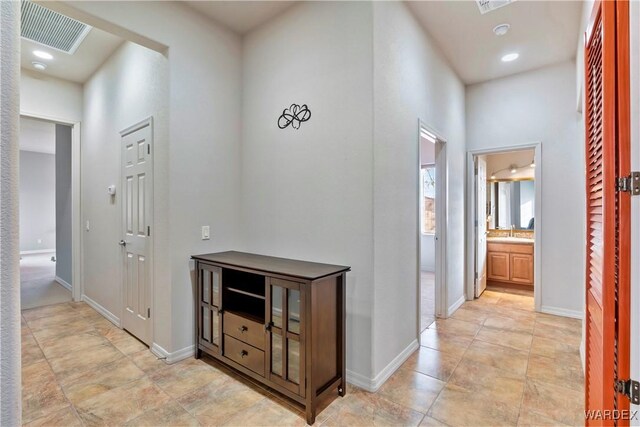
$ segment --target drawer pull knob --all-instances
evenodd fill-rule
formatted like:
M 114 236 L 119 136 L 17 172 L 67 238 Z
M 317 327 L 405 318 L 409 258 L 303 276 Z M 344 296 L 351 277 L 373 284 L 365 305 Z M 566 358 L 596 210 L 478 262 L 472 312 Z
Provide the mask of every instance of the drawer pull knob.
M 243 325 L 244 326 L 239 327 L 238 330 L 239 332 L 243 333 L 249 330 L 248 329 L 247 327 Z
M 248 352 L 244 350 L 242 350 L 240 354 L 240 357 L 243 358 L 246 356 L 248 356 Z

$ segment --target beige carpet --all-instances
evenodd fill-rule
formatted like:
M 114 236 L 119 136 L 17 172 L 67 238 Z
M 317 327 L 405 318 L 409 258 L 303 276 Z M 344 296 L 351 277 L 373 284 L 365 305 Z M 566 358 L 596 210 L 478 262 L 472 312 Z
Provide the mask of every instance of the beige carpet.
M 26 309 L 65 302 L 72 301 L 72 296 L 70 291 L 55 281 L 55 268 L 56 264 L 50 260 L 54 253 L 43 254 L 23 255 L 20 261 L 21 285 L 21 308 Z

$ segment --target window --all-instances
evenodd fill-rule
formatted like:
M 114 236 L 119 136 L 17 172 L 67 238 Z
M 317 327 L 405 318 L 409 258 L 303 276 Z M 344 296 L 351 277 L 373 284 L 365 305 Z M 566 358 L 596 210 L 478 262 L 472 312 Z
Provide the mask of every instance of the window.
M 435 164 L 421 167 L 421 178 L 422 186 L 421 191 L 422 195 L 421 199 L 422 209 L 422 234 L 434 234 L 436 229 L 435 204 L 435 175 L 436 177 Z

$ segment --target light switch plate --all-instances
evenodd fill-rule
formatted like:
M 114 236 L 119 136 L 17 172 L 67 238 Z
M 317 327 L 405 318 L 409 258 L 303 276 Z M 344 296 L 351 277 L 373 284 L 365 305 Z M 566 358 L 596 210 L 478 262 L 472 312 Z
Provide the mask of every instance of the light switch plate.
M 202 240 L 209 240 L 210 238 L 210 227 L 208 226 L 202 226 Z

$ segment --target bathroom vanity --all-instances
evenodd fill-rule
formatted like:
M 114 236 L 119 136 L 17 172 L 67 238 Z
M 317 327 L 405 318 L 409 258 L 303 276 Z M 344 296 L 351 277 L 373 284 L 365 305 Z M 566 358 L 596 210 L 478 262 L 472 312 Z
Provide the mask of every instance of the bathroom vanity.
M 487 237 L 487 280 L 499 284 L 533 286 L 534 282 L 534 239 L 513 237 Z

